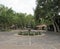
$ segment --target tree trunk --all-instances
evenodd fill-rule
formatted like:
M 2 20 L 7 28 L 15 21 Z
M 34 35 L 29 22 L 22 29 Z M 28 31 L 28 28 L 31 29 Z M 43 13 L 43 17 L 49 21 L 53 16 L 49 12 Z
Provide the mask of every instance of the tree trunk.
M 57 31 L 58 33 L 59 31 L 59 27 L 57 23 L 55 22 L 56 27 Z
M 54 32 L 57 32 L 55 24 L 53 22 Z
M 57 32 L 55 24 L 53 19 L 51 18 L 52 23 L 54 28 L 54 32 Z

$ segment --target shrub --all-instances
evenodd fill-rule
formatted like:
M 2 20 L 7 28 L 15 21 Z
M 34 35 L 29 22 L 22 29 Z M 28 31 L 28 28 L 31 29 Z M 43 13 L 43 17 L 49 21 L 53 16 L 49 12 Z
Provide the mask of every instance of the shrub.
M 41 32 L 31 32 L 27 31 L 29 32 L 19 32 L 18 35 L 27 35 L 32 36 L 37 35 L 41 35 Z
M 22 35 L 22 32 L 19 32 L 18 35 Z

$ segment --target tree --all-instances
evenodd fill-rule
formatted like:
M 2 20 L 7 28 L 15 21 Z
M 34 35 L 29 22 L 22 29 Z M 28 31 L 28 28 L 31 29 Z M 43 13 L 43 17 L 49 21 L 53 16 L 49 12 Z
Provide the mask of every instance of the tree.
M 8 28 L 11 24 L 12 26 L 13 20 L 14 11 L 10 8 L 3 6 L 5 5 L 0 5 L 0 23 L 2 26 L 2 28 L 7 29 L 8 29 Z
M 12 8 L 5 7 L 4 5 L 0 5 L 0 26 L 2 26 L 2 28 L 6 29 L 10 29 L 12 25 L 13 27 L 13 25 L 18 28 L 23 28 L 27 26 L 28 24 L 31 25 L 32 29 L 35 25 L 35 23 L 34 16 L 33 16 L 30 14 L 27 15 L 26 13 L 18 13 L 12 10 Z
M 55 17 L 59 16 L 58 15 L 58 11 L 60 10 L 60 3 L 59 5 L 60 1 L 60 0 L 37 0 L 37 7 L 36 5 L 35 13 L 36 21 L 41 22 L 40 20 L 42 19 L 40 18 L 44 19 L 45 22 L 49 21 L 48 22 L 48 24 L 53 24 L 54 28 L 55 33 L 57 28 L 58 31 L 59 29 L 59 28 L 56 22 L 55 21 Z
M 33 15 L 29 14 L 30 15 L 26 15 L 25 19 L 27 28 L 28 26 L 28 25 L 32 27 L 30 28 L 34 28 L 35 26 L 35 20 Z

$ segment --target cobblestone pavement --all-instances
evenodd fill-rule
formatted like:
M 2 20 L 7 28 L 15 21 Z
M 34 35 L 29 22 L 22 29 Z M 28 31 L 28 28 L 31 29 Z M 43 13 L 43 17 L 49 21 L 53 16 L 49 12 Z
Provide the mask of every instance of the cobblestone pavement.
M 46 35 L 42 36 L 20 36 L 14 35 L 18 32 L 16 31 L 12 32 L 0 32 L 0 49 L 60 49 L 60 34 L 52 32 L 47 32 L 43 33 Z

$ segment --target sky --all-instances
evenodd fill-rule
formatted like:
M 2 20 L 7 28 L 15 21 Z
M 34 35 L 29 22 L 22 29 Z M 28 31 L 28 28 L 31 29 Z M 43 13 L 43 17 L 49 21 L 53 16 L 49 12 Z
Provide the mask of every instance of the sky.
M 36 0 L 0 0 L 0 4 L 2 4 L 8 7 L 8 8 L 12 8 L 14 11 L 19 12 L 30 14 L 34 14 L 33 8 L 34 10 L 36 6 Z

